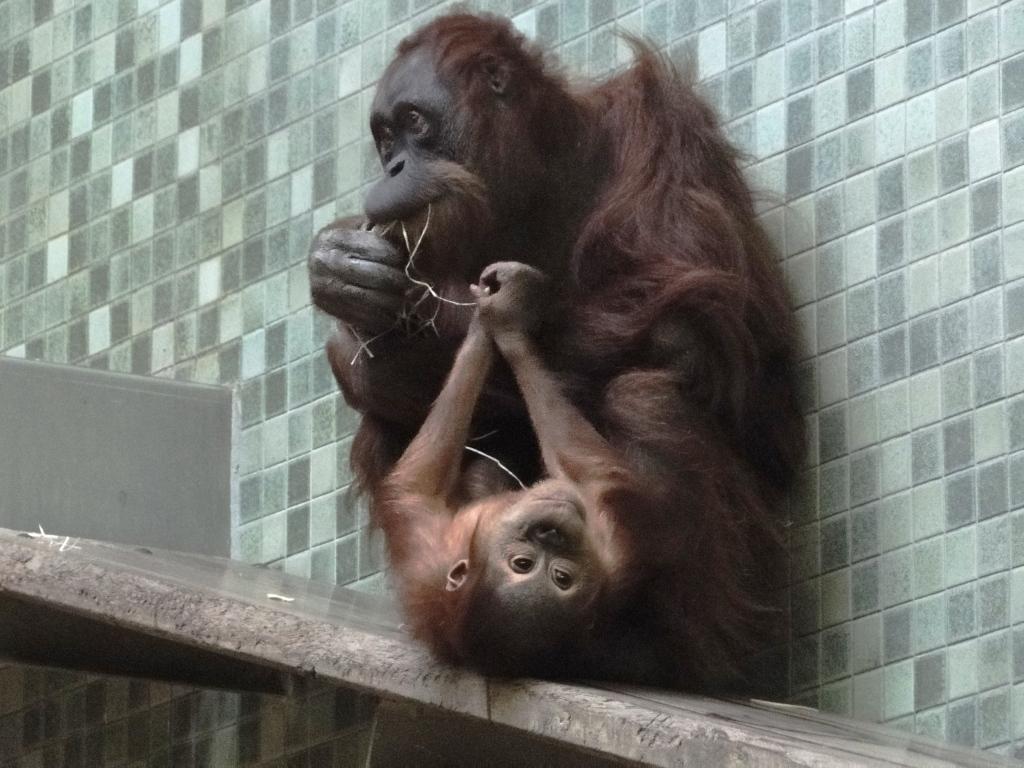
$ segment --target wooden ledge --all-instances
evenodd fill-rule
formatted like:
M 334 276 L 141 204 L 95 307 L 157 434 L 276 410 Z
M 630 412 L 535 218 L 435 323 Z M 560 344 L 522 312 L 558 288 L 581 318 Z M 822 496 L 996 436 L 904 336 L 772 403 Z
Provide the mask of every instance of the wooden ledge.
M 296 679 L 311 677 L 407 704 L 426 705 L 440 718 L 475 718 L 474 728 L 494 724 L 501 733 L 554 740 L 563 746 L 611 759 L 648 765 L 865 766 L 1008 766 L 1013 762 L 986 753 L 960 749 L 886 728 L 788 706 L 729 701 L 656 690 L 598 684 L 580 686 L 531 680 L 501 681 L 438 664 L 403 634 L 397 614 L 384 598 L 296 578 L 268 569 L 216 558 L 75 540 L 33 538 L 0 528 L 0 654 L 16 661 L 209 686 L 284 693 Z

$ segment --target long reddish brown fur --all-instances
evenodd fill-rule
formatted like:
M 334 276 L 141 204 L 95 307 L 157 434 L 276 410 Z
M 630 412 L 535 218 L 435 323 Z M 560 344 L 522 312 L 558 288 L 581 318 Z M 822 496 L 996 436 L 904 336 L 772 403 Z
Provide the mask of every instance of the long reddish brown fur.
M 635 523 L 624 509 L 620 525 L 633 528 L 633 562 L 620 577 L 630 611 L 605 617 L 607 637 L 619 634 L 633 661 L 615 658 L 614 643 L 594 652 L 613 677 L 678 677 L 705 683 L 728 676 L 778 615 L 765 611 L 765 576 L 778 567 L 779 510 L 804 457 L 804 435 L 794 379 L 795 333 L 787 296 L 734 152 L 722 136 L 712 112 L 690 84 L 647 47 L 636 44 L 636 62 L 628 69 L 594 88 L 573 90 L 546 67 L 543 56 L 502 20 L 455 15 L 434 21 L 401 44 L 399 57 L 421 46 L 433 51 L 439 76 L 453 89 L 470 126 L 464 139 L 469 169 L 523 205 L 516 212 L 488 211 L 491 232 L 453 256 L 449 247 L 459 239 L 458 217 L 439 219 L 427 244 L 446 243 L 446 250 L 416 259 L 437 286 L 474 279 L 484 265 L 503 257 L 530 262 L 562 281 L 562 307 L 558 322 L 545 327 L 539 342 L 550 367 L 560 371 L 575 402 L 615 446 L 632 458 L 637 473 L 662 502 L 661 514 Z M 374 493 L 411 434 L 408 426 L 391 425 L 377 413 L 363 420 L 351 457 L 363 487 Z M 651 339 L 660 324 L 685 319 L 701 343 L 696 369 L 686 373 L 650 356 Z M 487 56 L 511 63 L 517 110 L 479 110 L 489 95 L 476 73 Z M 417 533 L 389 523 L 389 539 L 399 575 L 413 575 Z M 409 603 L 417 627 L 458 618 L 418 587 Z M 454 339 L 464 331 L 457 313 L 443 306 L 439 326 Z M 514 247 L 531 246 L 530 252 L 503 253 L 505 239 Z M 433 579 L 440 566 L 427 567 L 425 552 L 419 567 Z M 522 146 L 537 146 L 535 156 L 524 156 Z

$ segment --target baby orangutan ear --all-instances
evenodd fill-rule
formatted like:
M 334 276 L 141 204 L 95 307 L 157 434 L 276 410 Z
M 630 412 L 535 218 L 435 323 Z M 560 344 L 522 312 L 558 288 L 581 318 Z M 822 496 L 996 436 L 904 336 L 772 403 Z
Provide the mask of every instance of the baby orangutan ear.
M 469 564 L 468 559 L 461 559 L 454 564 L 447 575 L 447 580 L 445 590 L 451 592 L 459 590 L 465 582 L 468 574 Z

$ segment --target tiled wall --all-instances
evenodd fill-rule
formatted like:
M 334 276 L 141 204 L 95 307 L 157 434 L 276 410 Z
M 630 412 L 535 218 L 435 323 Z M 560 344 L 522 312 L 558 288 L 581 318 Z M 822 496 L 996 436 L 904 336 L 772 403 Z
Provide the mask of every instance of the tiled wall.
M 131 766 L 150 768 L 230 768 L 234 766 L 334 768 L 365 766 L 375 704 L 369 697 L 316 686 L 287 698 L 206 690 L 197 691 L 158 683 L 85 677 L 49 670 L 26 668 L 0 669 L 0 766 L 15 768 L 91 768 Z
M 794 616 L 798 638 L 793 645 L 791 681 L 800 698 L 833 710 L 1003 752 L 1020 751 L 1024 725 L 1024 663 L 1024 567 L 1024 493 L 1024 345 L 1024 146 L 1024 2 L 804 2 L 760 3 L 749 13 L 729 14 L 726 36 L 756 57 L 751 65 L 733 62 L 724 82 L 728 112 L 751 111 L 735 122 L 735 133 L 757 158 L 754 176 L 785 197 L 788 207 L 769 214 L 784 245 L 786 270 L 807 345 L 806 377 L 815 469 L 808 473 L 804 498 L 794 505 Z
M 806 341 L 805 375 L 814 467 L 793 510 L 795 629 L 790 675 L 797 700 L 1006 753 L 1024 747 L 1024 662 L 1024 509 L 1024 366 L 1024 88 L 1024 0 L 730 0 L 495 2 L 475 4 L 513 17 L 523 30 L 554 49 L 570 72 L 602 75 L 627 59 L 615 28 L 643 32 L 679 61 L 692 58 L 733 139 L 750 155 L 750 179 L 765 192 L 765 220 L 778 242 Z M 364 533 L 365 515 L 347 491 L 346 443 L 356 421 L 338 398 L 321 350 L 328 324 L 310 309 L 303 257 L 312 232 L 338 214 L 360 210 L 360 186 L 378 172 L 366 139 L 365 116 L 373 85 L 397 41 L 441 5 L 424 0 L 209 0 L 0 0 L 0 353 L 236 385 L 241 409 L 239 557 L 323 580 L 380 587 L 381 547 Z

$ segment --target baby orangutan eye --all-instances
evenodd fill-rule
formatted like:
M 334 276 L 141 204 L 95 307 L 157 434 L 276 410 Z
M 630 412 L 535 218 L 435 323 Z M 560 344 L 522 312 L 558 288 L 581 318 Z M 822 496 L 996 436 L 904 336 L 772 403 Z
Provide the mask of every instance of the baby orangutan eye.
M 531 558 L 524 556 L 516 556 L 509 559 L 510 567 L 517 573 L 528 573 L 533 568 L 534 562 Z
M 553 568 L 551 576 L 553 581 L 560 589 L 565 590 L 569 588 L 572 584 L 572 578 L 571 574 L 564 570 L 559 568 Z

